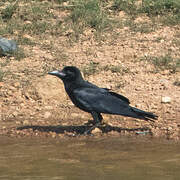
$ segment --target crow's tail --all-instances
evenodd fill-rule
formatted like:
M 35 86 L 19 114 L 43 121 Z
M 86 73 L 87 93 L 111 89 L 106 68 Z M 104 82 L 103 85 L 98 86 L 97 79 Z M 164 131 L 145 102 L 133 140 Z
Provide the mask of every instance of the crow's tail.
M 148 121 L 153 121 L 154 123 L 154 120 L 157 120 L 158 116 L 150 112 L 146 112 L 142 110 L 138 109 L 134 107 L 131 107 L 131 109 L 137 116 L 137 118 L 142 119 Z

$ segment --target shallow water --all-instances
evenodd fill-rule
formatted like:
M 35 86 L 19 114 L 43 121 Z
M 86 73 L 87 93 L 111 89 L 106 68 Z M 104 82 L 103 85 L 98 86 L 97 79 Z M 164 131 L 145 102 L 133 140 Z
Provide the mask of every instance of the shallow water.
M 81 180 L 79 179 L 88 180 L 110 180 L 145 180 L 179 180 L 180 176 L 180 145 L 172 143 L 156 141 L 156 142 L 148 140 L 140 140 L 129 138 L 111 138 L 99 139 L 89 138 L 81 140 L 77 138 L 65 140 L 57 139 L 32 139 L 28 138 L 24 139 L 20 139 L 0 137 L 0 179 L 7 180 L 11 179 L 16 180 L 61 180 Z

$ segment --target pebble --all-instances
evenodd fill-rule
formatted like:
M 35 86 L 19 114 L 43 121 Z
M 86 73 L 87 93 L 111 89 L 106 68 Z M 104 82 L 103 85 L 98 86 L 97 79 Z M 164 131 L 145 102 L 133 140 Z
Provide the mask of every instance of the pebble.
M 22 123 L 19 121 L 15 121 L 16 124 L 19 125 Z
M 23 125 L 28 125 L 29 123 L 29 121 L 28 120 L 24 120 L 23 123 Z
M 139 135 L 140 134 L 145 135 L 151 133 L 148 131 L 139 131 L 135 133 Z
M 16 88 L 12 86 L 10 86 L 9 89 L 13 91 L 12 92 L 16 91 Z
M 80 114 L 76 113 L 71 113 L 71 116 L 74 118 L 76 118 L 80 116 Z
M 74 106 L 74 105 L 70 100 L 68 103 L 69 106 Z
M 46 113 L 45 111 L 44 118 L 46 119 L 50 117 L 51 115 L 51 113 L 47 111 Z
M 0 38 L 0 54 L 2 55 L 6 55 L 10 53 L 15 51 L 17 49 L 17 45 L 15 41 L 13 40 L 9 40 L 5 38 L 1 37 Z
M 45 109 L 50 110 L 54 109 L 53 108 L 53 106 L 45 106 Z
M 161 102 L 164 103 L 170 103 L 171 102 L 171 98 L 167 96 L 163 96 L 165 97 L 162 97 Z
M 55 138 L 57 134 L 54 132 L 52 132 L 50 133 L 52 138 Z
M 165 70 L 160 73 L 163 75 L 168 75 L 169 74 L 169 70 Z
M 94 128 L 96 129 L 92 130 L 91 134 L 92 132 L 92 134 L 101 133 L 101 130 L 98 128 Z
M 14 83 L 14 87 L 17 87 L 15 88 L 20 87 L 20 83 L 19 82 L 16 82 Z
M 0 87 L 3 87 L 4 85 L 4 83 L 2 82 L 0 82 Z
M 18 116 L 18 112 L 16 110 L 14 113 L 13 111 L 13 116 L 16 117 Z
M 167 130 L 170 131 L 174 128 L 171 127 L 168 127 Z

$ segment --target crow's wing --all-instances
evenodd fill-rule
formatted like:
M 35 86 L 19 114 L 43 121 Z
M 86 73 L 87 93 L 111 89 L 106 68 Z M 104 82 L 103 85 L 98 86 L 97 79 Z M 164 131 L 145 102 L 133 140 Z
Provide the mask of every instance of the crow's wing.
M 122 96 L 115 93 L 110 92 L 102 88 L 88 88 L 84 87 L 82 88 L 78 88 L 73 91 L 73 96 L 75 99 L 74 104 L 80 108 L 89 112 L 91 111 L 95 111 L 101 113 L 115 114 L 119 114 L 127 116 L 131 116 L 131 112 L 128 99 L 125 99 L 125 97 L 122 98 Z
M 84 82 L 86 87 L 89 88 L 96 88 L 102 92 L 109 92 L 110 95 L 111 93 L 111 95 L 116 97 L 120 99 L 129 104 L 130 104 L 130 103 L 129 99 L 121 95 L 111 91 L 111 89 L 107 88 L 100 88 L 97 86 L 87 81 Z
M 130 103 L 129 99 L 121 95 L 111 91 L 108 92 L 111 94 L 111 95 L 116 97 L 120 99 L 129 104 L 130 104 Z
M 130 103 L 129 99 L 124 96 L 121 95 L 114 92 L 110 91 L 112 89 L 104 88 L 100 88 L 102 89 L 109 92 L 111 95 L 121 99 L 122 100 L 127 103 L 130 104 Z

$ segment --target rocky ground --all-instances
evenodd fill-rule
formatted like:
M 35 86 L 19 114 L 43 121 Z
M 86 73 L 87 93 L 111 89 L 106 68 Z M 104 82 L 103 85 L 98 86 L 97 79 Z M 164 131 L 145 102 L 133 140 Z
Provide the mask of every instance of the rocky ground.
M 178 65 L 175 71 L 171 68 L 162 68 L 163 65 L 155 66 L 151 61 L 152 57 L 164 57 L 169 55 L 174 59 L 180 59 L 180 26 L 173 27 L 161 26 L 152 32 L 147 33 L 137 32 L 133 32 L 129 27 L 117 28 L 113 31 L 104 33 L 98 41 L 92 29 L 86 29 L 78 41 L 71 41 L 71 32 L 67 31 L 62 35 L 58 37 L 54 37 L 44 33 L 40 43 L 33 45 L 22 45 L 27 56 L 19 61 L 12 57 L 9 58 L 7 63 L 7 57 L 0 57 L 1 69 L 5 74 L 0 84 L 0 103 L 1 107 L 0 122 L 0 134 L 11 136 L 45 136 L 62 137 L 76 134 L 80 134 L 88 127 L 84 124 L 92 119 L 90 115 L 76 108 L 71 102 L 65 93 L 63 85 L 61 81 L 55 77 L 47 75 L 48 70 L 61 69 L 67 65 L 71 65 L 79 67 L 84 73 L 85 79 L 101 87 L 110 88 L 114 91 L 119 93 L 130 99 L 131 105 L 147 111 L 151 111 L 159 116 L 158 120 L 153 123 L 135 119 L 112 115 L 103 115 L 105 122 L 109 124 L 104 126 L 94 129 L 93 134 L 99 136 L 107 136 L 136 135 L 156 137 L 162 137 L 168 139 L 179 140 L 180 136 L 180 73 Z M 24 33 L 24 37 L 32 41 L 36 41 L 36 37 Z M 137 18 L 135 22 L 141 22 L 142 18 Z M 53 45 L 52 49 L 49 47 Z

